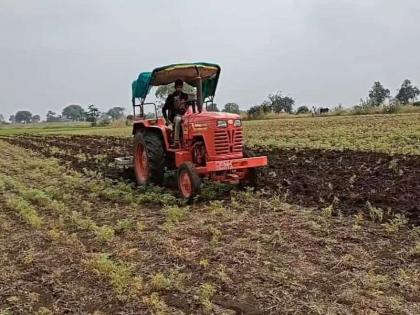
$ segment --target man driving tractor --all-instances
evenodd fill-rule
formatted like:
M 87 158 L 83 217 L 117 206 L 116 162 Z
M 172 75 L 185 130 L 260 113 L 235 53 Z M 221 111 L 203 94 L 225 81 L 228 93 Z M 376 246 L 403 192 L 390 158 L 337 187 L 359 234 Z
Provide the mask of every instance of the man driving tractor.
M 180 142 L 180 129 L 181 125 L 182 117 L 186 112 L 188 108 L 188 95 L 182 91 L 183 87 L 183 81 L 179 79 L 175 81 L 175 91 L 168 96 L 162 109 L 162 113 L 167 125 L 171 122 L 174 124 L 174 146 L 179 148 Z M 195 106 L 193 106 L 193 111 L 195 114 Z
M 203 179 L 247 186 L 255 186 L 257 182 L 257 168 L 267 165 L 267 156 L 252 157 L 244 148 L 244 136 L 241 118 L 238 114 L 208 112 L 204 103 L 213 101 L 221 69 L 219 65 L 205 62 L 174 64 L 156 68 L 150 72 L 141 72 L 132 84 L 132 90 L 134 150 L 133 155 L 134 172 L 138 184 L 145 185 L 150 183 L 161 185 L 164 181 L 165 171 L 176 170 L 178 187 L 181 197 L 192 201 L 200 191 Z M 164 86 L 175 83 L 176 91 L 168 96 L 162 111 L 164 117 L 159 117 L 156 104 L 144 102 L 151 87 Z M 181 92 L 184 82 L 195 88 L 195 95 L 188 101 L 188 95 Z M 174 122 L 176 143 L 183 145 L 174 148 L 173 141 L 166 125 Z M 144 105 L 154 105 L 155 117 L 148 117 L 144 113 Z M 189 109 L 189 105 L 194 108 Z

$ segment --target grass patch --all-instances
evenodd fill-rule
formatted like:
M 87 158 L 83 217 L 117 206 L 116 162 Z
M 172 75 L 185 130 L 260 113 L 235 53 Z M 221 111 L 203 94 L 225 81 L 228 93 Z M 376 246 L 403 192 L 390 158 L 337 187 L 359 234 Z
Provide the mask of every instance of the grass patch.
M 124 297 L 131 288 L 138 289 L 139 287 L 139 278 L 134 278 L 133 276 L 132 267 L 124 263 L 112 261 L 106 254 L 102 254 L 88 261 L 87 262 L 88 266 L 98 273 L 106 277 L 110 282 L 118 296 Z
M 40 228 L 42 224 L 42 219 L 28 201 L 21 197 L 15 194 L 8 193 L 5 197 L 6 204 L 12 209 L 18 212 L 23 219 L 34 228 Z

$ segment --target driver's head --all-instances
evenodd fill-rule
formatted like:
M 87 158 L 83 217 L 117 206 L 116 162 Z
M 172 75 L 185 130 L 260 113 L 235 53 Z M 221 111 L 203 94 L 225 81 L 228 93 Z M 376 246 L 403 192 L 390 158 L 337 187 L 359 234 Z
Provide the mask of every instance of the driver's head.
M 175 81 L 175 88 L 176 92 L 181 92 L 183 87 L 183 81 L 180 79 L 179 79 Z

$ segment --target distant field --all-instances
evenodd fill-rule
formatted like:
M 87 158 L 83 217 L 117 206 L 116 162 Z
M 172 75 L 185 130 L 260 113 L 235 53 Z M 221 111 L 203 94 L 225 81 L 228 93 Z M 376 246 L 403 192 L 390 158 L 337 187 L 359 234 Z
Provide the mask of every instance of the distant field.
M 9 125 L 0 127 L 0 136 L 16 135 L 21 134 L 73 134 L 102 135 L 125 136 L 129 136 L 131 128 L 129 127 L 117 128 L 109 126 L 101 127 L 91 127 L 91 124 L 87 122 L 70 122 L 66 123 L 47 123 L 29 124 Z
M 247 146 L 262 146 L 267 148 L 332 149 L 342 150 L 347 149 L 363 151 L 372 151 L 389 153 L 420 154 L 420 113 L 410 114 L 378 115 L 319 117 L 291 118 L 249 121 L 244 122 Z M 0 135 L 7 135 L 28 133 L 33 134 L 66 134 L 89 135 L 118 136 L 127 137 L 131 136 L 131 127 L 116 128 L 108 127 L 90 127 L 84 123 L 64 126 L 59 124 L 46 124 L 34 125 L 24 128 L 0 128 Z
M 90 123 L 86 122 L 56 122 L 48 123 L 42 122 L 44 123 L 28 124 L 14 124 L 10 125 L 0 126 L 0 135 L 28 134 L 47 133 L 58 133 L 73 132 L 82 131 L 86 129 L 90 129 Z
M 251 146 L 265 146 L 269 148 L 302 148 L 325 149 L 336 149 L 340 150 L 347 149 L 363 151 L 372 151 L 389 153 L 420 154 L 420 114 L 411 114 L 381 115 L 349 116 L 323 117 L 309 118 L 254 121 L 245 122 L 246 143 Z

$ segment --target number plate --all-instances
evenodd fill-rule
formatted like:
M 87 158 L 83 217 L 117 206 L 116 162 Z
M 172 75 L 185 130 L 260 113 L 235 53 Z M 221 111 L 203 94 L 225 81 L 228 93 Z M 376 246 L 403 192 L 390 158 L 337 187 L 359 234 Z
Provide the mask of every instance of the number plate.
M 226 160 L 228 161 L 216 161 L 216 169 L 217 171 L 224 170 L 229 170 L 233 168 L 232 161 L 230 160 Z

